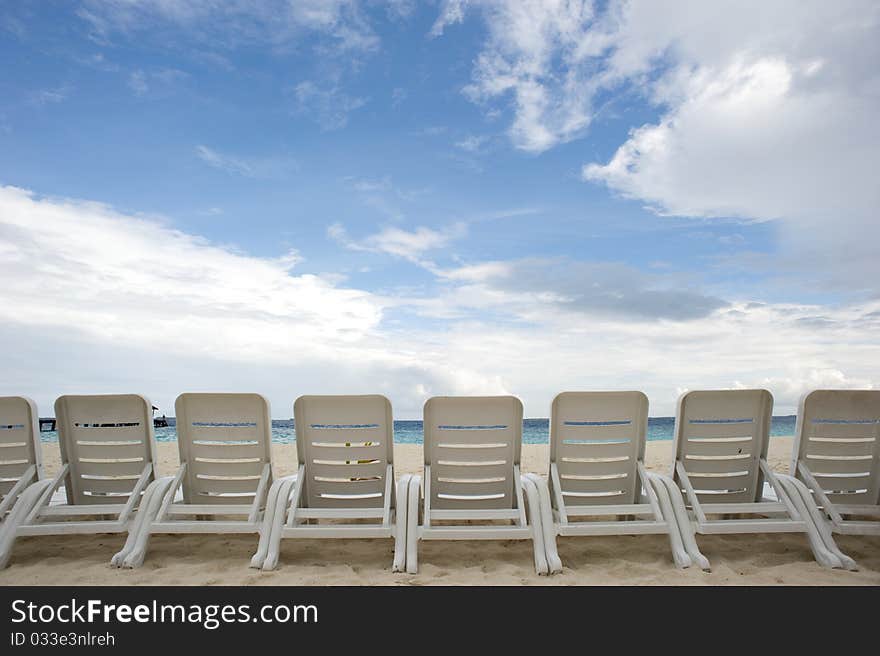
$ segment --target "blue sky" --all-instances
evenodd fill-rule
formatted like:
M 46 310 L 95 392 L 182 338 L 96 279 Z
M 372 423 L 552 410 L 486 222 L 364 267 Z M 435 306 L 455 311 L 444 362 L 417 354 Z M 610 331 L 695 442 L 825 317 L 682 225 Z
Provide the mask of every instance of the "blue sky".
M 650 393 L 653 414 L 671 414 L 677 393 L 698 387 L 766 386 L 776 394 L 778 411 L 791 411 L 800 393 L 814 387 L 878 385 L 877 187 L 878 111 L 878 8 L 872 3 L 726 3 L 708 9 L 682 3 L 457 1 L 444 2 L 87 0 L 82 2 L 11 2 L 0 10 L 0 270 L 8 283 L 0 296 L 12 312 L 0 320 L 0 332 L 15 354 L 0 393 L 29 394 L 46 410 L 60 392 L 139 390 L 169 408 L 176 393 L 196 389 L 253 390 L 269 395 L 275 416 L 284 418 L 298 393 L 384 392 L 402 418 L 418 417 L 423 400 L 433 394 L 518 394 L 530 416 L 544 416 L 552 395 L 565 389 L 638 388 Z

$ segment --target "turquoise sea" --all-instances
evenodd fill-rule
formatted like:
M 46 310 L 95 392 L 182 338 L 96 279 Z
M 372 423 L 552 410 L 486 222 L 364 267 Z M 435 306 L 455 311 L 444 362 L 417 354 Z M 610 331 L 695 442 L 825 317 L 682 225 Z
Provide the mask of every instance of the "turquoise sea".
M 421 420 L 399 420 L 394 422 L 394 442 L 402 444 L 421 444 L 423 440 L 423 424 Z M 523 420 L 523 442 L 529 444 L 545 444 L 549 442 L 549 421 L 544 417 Z M 655 417 L 648 420 L 648 440 L 669 440 L 673 439 L 674 417 Z M 294 420 L 272 420 L 272 437 L 274 442 L 289 443 L 295 441 Z M 771 427 L 771 436 L 794 436 L 796 416 L 790 416 L 773 416 Z M 169 418 L 169 427 L 155 429 L 156 441 L 176 441 L 177 437 L 174 418 Z M 41 433 L 42 441 L 57 441 L 57 434 L 54 430 Z

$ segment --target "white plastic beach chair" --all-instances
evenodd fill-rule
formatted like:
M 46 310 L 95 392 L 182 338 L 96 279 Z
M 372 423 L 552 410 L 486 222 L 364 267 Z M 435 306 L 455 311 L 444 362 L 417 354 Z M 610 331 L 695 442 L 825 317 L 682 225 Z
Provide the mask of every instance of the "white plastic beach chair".
M 299 463 L 297 476 L 277 481 L 270 492 L 270 502 L 275 499 L 273 516 L 268 514 L 257 552 L 252 558 L 251 567 L 272 570 L 278 565 L 281 538 L 395 538 L 394 571 L 403 568 L 405 537 L 405 505 L 402 511 L 395 501 L 393 458 L 393 424 L 391 403 L 382 395 L 355 396 L 302 396 L 297 399 L 294 406 L 296 445 Z M 405 490 L 410 476 L 404 476 L 400 484 Z
M 527 539 L 533 541 L 536 572 L 543 574 L 562 569 L 558 557 L 549 563 L 544 540 L 552 537 L 552 527 L 543 527 L 540 483 L 549 514 L 549 493 L 543 479 L 520 475 L 523 406 L 519 399 L 511 396 L 492 397 L 433 397 L 424 405 L 424 478 L 414 475 L 410 480 L 408 493 L 406 570 L 411 573 L 418 572 L 418 540 Z M 423 491 L 422 520 L 419 524 L 419 502 Z
M 692 391 L 680 396 L 676 420 L 674 477 L 676 484 L 670 490 L 684 539 L 691 539 L 691 530 L 704 534 L 800 532 L 806 534 L 817 562 L 828 567 L 855 568 L 855 563 L 839 551 L 827 527 L 802 483 L 787 475 L 774 473 L 766 461 L 773 402 L 772 395 L 767 390 L 751 390 Z M 682 489 L 692 512 L 693 524 L 686 519 L 681 496 Z M 765 499 L 763 495 L 765 480 L 776 494 L 776 500 Z M 748 515 L 748 518 L 730 518 L 731 515 Z
M 43 475 L 40 440 L 39 419 L 36 405 L 30 398 L 12 396 L 0 398 L 0 522 L 2 522 L 14 503 L 27 486 L 41 479 Z
M 55 406 L 62 465 L 60 470 L 53 478 L 36 481 L 25 489 L 0 528 L 0 567 L 6 566 L 15 538 L 20 536 L 106 533 L 127 532 L 138 504 L 149 504 L 149 496 L 145 491 L 154 477 L 155 450 L 151 404 L 144 397 L 137 395 L 100 395 L 96 396 L 62 396 L 57 399 Z M 63 483 L 68 503 L 57 505 L 49 505 L 54 493 Z
M 671 503 L 667 486 L 656 480 L 661 475 L 648 473 L 644 464 L 644 458 L 648 413 L 648 399 L 642 392 L 565 392 L 556 396 L 552 403 L 550 423 L 550 489 L 552 500 L 552 516 L 555 533 L 563 536 L 665 534 L 669 536 L 674 562 L 680 567 L 688 567 L 693 563 L 708 569 L 708 562 L 693 544 L 689 545 L 692 558 L 683 542 Z M 548 542 L 548 551 L 555 548 Z
M 834 532 L 845 534 L 880 535 L 880 432 L 880 390 L 818 390 L 805 395 L 800 404 L 791 472 L 808 486 L 824 512 L 829 516 Z
M 145 515 L 137 531 L 132 530 L 123 549 L 114 556 L 111 563 L 120 567 L 137 567 L 143 563 L 151 534 L 159 533 L 210 534 L 257 534 L 261 531 L 268 490 L 272 483 L 271 452 L 271 420 L 268 400 L 257 394 L 229 393 L 184 393 L 177 398 L 175 406 L 180 466 L 175 476 L 159 479 L 151 486 L 156 490 L 151 504 L 139 511 Z M 178 489 L 183 493 L 177 501 Z

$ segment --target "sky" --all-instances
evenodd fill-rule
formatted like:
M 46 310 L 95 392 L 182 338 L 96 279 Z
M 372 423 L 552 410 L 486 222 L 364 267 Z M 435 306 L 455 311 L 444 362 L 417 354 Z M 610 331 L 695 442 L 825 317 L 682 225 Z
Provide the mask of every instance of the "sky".
M 170 416 L 176 395 L 186 391 L 248 391 L 267 395 L 275 418 L 291 417 L 293 400 L 301 394 L 383 393 L 391 399 L 397 419 L 417 419 L 428 396 L 516 394 L 530 417 L 547 416 L 552 398 L 563 390 L 639 389 L 649 395 L 652 416 L 672 416 L 677 396 L 688 389 L 763 387 L 774 393 L 776 414 L 794 414 L 800 394 L 815 388 L 880 386 L 880 66 L 880 4 L 868 0 L 680 1 L 394 0 L 11 0 L 0 5 L 0 302 L 1 394 L 31 396 L 47 417 L 58 394 L 142 392 Z

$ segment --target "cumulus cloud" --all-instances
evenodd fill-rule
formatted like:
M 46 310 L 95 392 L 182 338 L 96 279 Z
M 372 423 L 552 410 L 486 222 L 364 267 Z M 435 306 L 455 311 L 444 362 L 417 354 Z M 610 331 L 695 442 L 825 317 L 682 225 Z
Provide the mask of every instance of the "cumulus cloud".
M 678 394 L 685 389 L 735 388 L 741 386 L 766 386 L 774 395 L 777 414 L 794 413 L 800 389 L 841 384 L 876 388 L 879 380 L 873 366 L 880 354 L 872 329 L 858 318 L 867 308 L 879 306 L 875 303 L 835 310 L 836 327 L 821 334 L 800 324 L 796 319 L 817 313 L 815 306 L 783 305 L 761 305 L 737 302 L 701 318 L 685 321 L 635 321 L 609 314 L 547 311 L 547 305 L 538 307 L 525 324 L 505 320 L 489 307 L 478 317 L 433 319 L 445 328 L 442 334 L 418 338 L 433 346 L 440 342 L 443 348 L 426 350 L 452 368 L 468 363 L 478 363 L 482 372 L 496 374 L 505 386 L 525 400 L 527 416 L 546 416 L 553 396 L 563 389 L 641 389 L 650 398 L 652 416 L 672 416 Z M 525 314 L 529 307 L 520 303 L 519 310 Z
M 687 6 L 687 21 L 676 23 L 686 10 L 639 3 L 623 6 L 605 34 L 613 50 L 603 74 L 606 80 L 637 80 L 662 63 L 663 71 L 648 87 L 651 101 L 664 110 L 661 120 L 635 128 L 607 163 L 591 163 L 582 170 L 587 180 L 603 183 L 623 195 L 644 201 L 660 213 L 704 217 L 726 216 L 760 220 L 780 219 L 783 240 L 809 268 L 821 268 L 828 280 L 843 277 L 844 286 L 862 278 L 859 285 L 879 292 L 878 286 L 863 279 L 878 271 L 871 245 L 880 237 L 876 213 L 880 203 L 880 188 L 873 179 L 880 150 L 880 124 L 875 120 L 880 110 L 880 73 L 866 62 L 880 59 L 880 10 L 874 3 L 782 3 L 727 7 Z
M 593 69 L 583 64 L 590 52 L 585 46 L 589 39 L 593 8 L 591 2 L 573 2 L 569 0 L 476 0 L 470 3 L 459 0 L 445 2 L 430 33 L 438 37 L 450 26 L 463 20 L 468 5 L 474 5 L 481 11 L 488 29 L 487 42 L 475 61 L 472 82 L 464 88 L 465 94 L 475 102 L 488 105 L 494 100 L 510 98 L 514 108 L 514 120 L 508 132 L 516 147 L 531 152 L 540 152 L 581 135 L 591 120 L 592 96 L 596 88 L 590 74 Z
M 14 283 L 0 287 L 0 305 L 15 309 L 0 318 L 3 345 L 17 350 L 14 376 L 4 378 L 2 393 L 33 393 L 46 408 L 60 390 L 96 391 L 144 390 L 170 408 L 175 395 L 186 389 L 254 389 L 268 394 L 284 409 L 297 393 L 386 390 L 391 397 L 408 400 L 405 410 L 415 417 L 425 393 L 497 391 L 497 381 L 465 366 L 449 371 L 427 359 L 412 344 L 393 349 L 380 329 L 386 302 L 369 292 L 340 286 L 326 277 L 296 271 L 303 258 L 294 250 L 273 259 L 251 256 L 175 229 L 158 220 L 124 214 L 98 203 L 42 198 L 16 187 L 0 187 L 0 278 Z M 281 410 L 275 416 L 289 416 L 289 411 Z
M 879 358 L 880 301 L 836 307 L 730 301 L 695 317 L 681 316 L 681 309 L 719 302 L 672 279 L 651 277 L 617 267 L 541 261 L 483 262 L 434 271 L 439 287 L 435 292 L 378 294 L 343 284 L 337 277 L 308 274 L 302 256 L 294 250 L 276 257 L 256 257 L 175 229 L 167 221 L 123 213 L 98 203 L 40 197 L 23 189 L 0 186 L 0 276 L 11 284 L 0 286 L 0 337 L 6 359 L 0 394 L 31 394 L 47 409 L 58 393 L 146 392 L 163 410 L 172 408 L 175 395 L 188 390 L 259 391 L 271 397 L 274 417 L 289 417 L 292 400 L 301 393 L 385 393 L 394 403 L 396 417 L 418 417 L 425 398 L 435 394 L 516 394 L 524 399 L 528 416 L 546 416 L 553 395 L 563 389 L 641 388 L 650 395 L 653 415 L 672 414 L 677 388 L 767 386 L 776 395 L 778 412 L 791 412 L 801 389 L 834 385 L 878 386 L 875 364 Z M 383 230 L 356 243 L 396 257 L 418 252 L 424 256 L 455 235 L 428 228 L 403 231 Z M 651 321 L 620 310 L 631 304 L 656 317 Z M 809 323 L 823 318 L 821 331 Z
M 796 375 L 784 377 L 768 377 L 750 380 L 747 384 L 737 380 L 733 387 L 742 389 L 753 388 L 773 389 L 775 405 L 788 408 L 797 407 L 801 397 L 811 391 L 819 389 L 873 389 L 873 383 L 870 378 L 853 378 L 836 369 L 813 369 L 800 372 Z
M 582 136 L 603 104 L 644 101 L 659 114 L 658 120 L 636 126 L 608 160 L 586 163 L 583 178 L 643 203 L 658 213 L 697 217 L 725 217 L 777 221 L 786 267 L 800 274 L 807 284 L 880 295 L 878 268 L 873 246 L 880 237 L 880 187 L 874 180 L 880 154 L 880 71 L 872 62 L 880 60 L 880 6 L 870 0 L 709 3 L 612 0 L 606 4 L 583 1 L 474 0 L 444 3 L 433 31 L 439 35 L 471 15 L 481 15 L 488 32 L 465 92 L 492 113 L 508 104 L 514 113 L 508 134 L 517 148 L 536 153 Z

